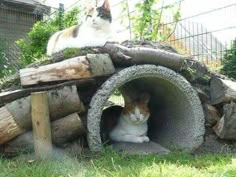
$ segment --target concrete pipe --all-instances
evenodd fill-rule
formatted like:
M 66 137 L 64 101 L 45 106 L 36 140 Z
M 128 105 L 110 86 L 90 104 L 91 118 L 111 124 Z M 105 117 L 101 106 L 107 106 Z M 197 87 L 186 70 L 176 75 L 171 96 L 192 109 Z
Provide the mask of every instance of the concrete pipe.
M 109 78 L 94 95 L 90 103 L 90 108 L 88 111 L 87 123 L 88 131 L 88 142 L 91 151 L 100 151 L 103 147 L 100 134 L 100 124 L 103 108 L 108 98 L 112 95 L 115 90 L 127 85 L 133 85 L 133 88 L 143 88 L 151 94 L 150 108 L 151 112 L 148 134 L 152 142 L 155 142 L 167 148 L 177 148 L 190 153 L 202 144 L 205 131 L 204 124 L 204 116 L 201 104 L 197 94 L 188 81 L 179 74 L 170 69 L 161 66 L 149 65 L 140 65 L 126 68 Z

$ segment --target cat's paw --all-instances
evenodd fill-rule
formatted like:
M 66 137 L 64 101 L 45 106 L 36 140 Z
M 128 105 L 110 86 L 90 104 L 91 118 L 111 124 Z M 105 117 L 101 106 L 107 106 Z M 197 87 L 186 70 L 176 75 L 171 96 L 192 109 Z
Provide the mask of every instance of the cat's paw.
M 149 137 L 145 136 L 142 137 L 144 143 L 145 142 L 149 142 L 150 141 Z
M 143 143 L 144 142 L 143 137 L 137 137 L 133 139 L 129 142 L 138 143 Z

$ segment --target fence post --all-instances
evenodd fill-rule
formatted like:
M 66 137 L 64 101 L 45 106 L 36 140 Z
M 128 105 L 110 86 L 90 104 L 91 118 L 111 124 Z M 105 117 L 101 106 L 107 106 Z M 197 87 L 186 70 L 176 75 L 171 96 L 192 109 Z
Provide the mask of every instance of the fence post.
M 49 158 L 52 154 L 52 145 L 51 130 L 49 114 L 48 99 L 48 97 L 47 92 L 36 92 L 31 94 L 31 103 L 32 113 L 31 111 L 32 117 L 33 132 L 34 140 L 34 148 L 37 159 L 44 159 Z
M 59 3 L 59 30 L 62 30 L 63 28 L 63 21 L 62 23 L 64 12 L 64 4 L 63 3 Z

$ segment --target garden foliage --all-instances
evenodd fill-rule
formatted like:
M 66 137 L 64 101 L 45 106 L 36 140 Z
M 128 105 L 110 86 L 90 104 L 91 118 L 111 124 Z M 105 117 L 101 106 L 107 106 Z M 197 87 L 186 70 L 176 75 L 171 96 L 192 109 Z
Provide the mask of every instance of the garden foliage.
M 236 79 L 236 38 L 232 43 L 232 44 L 230 48 L 231 49 L 226 50 L 225 53 L 223 61 L 223 66 L 221 70 L 222 73 L 232 78 Z
M 38 22 L 34 24 L 31 31 L 28 33 L 26 38 L 19 39 L 16 43 L 21 50 L 21 66 L 25 66 L 43 57 L 46 53 L 47 42 L 52 34 L 59 30 L 59 24 L 63 24 L 61 25 L 65 28 L 74 25 L 78 23 L 78 18 L 77 18 L 80 12 L 81 11 L 77 8 L 73 8 L 73 9 L 65 13 L 60 19 L 57 11 L 51 19 L 47 21 L 38 21 Z

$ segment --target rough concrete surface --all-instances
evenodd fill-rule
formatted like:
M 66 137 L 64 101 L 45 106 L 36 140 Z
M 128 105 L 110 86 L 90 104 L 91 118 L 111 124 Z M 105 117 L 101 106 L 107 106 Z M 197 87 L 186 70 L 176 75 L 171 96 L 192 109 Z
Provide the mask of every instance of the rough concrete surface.
M 168 154 L 170 151 L 167 149 L 163 147 L 157 143 L 153 142 L 143 143 L 127 143 L 119 142 L 121 143 L 116 143 L 112 145 L 112 148 L 119 152 L 123 152 L 132 155 L 145 155 L 150 154 L 157 153 L 161 155 L 164 154 Z
M 93 151 L 99 151 L 103 148 L 100 135 L 100 122 L 103 108 L 107 100 L 113 92 L 121 86 L 128 83 L 135 86 L 133 87 L 144 89 L 150 93 L 151 95 L 150 107 L 151 113 L 149 125 L 148 135 L 151 140 L 169 149 L 176 148 L 189 152 L 193 151 L 202 144 L 205 131 L 204 124 L 204 116 L 201 104 L 196 92 L 186 79 L 172 70 L 161 66 L 149 65 L 139 65 L 126 68 L 115 74 L 108 79 L 94 95 L 90 103 L 90 107 L 88 111 L 87 121 L 88 132 L 87 136 L 90 149 Z

